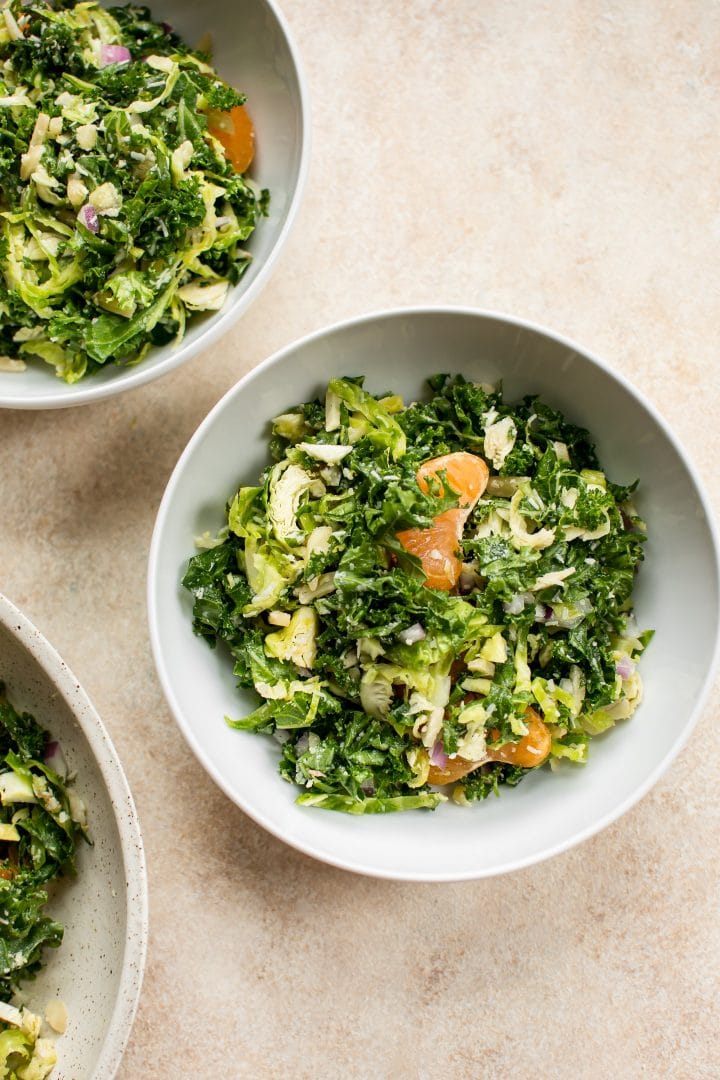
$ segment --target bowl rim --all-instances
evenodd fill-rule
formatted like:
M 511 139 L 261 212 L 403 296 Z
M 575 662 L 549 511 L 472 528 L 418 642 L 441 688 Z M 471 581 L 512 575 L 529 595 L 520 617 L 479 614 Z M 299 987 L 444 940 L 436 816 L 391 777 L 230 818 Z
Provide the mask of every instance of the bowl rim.
M 57 690 L 75 719 L 88 742 L 109 795 L 119 834 L 126 886 L 126 933 L 118 993 L 91 1080 L 111 1080 L 116 1074 L 128 1041 L 139 1003 L 146 961 L 149 927 L 147 870 L 142 833 L 131 790 L 114 746 L 100 717 L 82 686 L 56 650 L 32 622 L 12 601 L 0 592 L 0 623 L 33 658 Z
M 155 366 L 122 367 L 116 378 L 103 383 L 81 383 L 66 397 L 52 391 L 55 377 L 48 369 L 49 390 L 38 393 L 6 398 L 0 389 L 0 409 L 31 410 L 45 410 L 69 408 L 103 400 L 141 386 L 175 369 L 207 349 L 231 329 L 264 289 L 285 246 L 296 219 L 303 197 L 309 172 L 312 140 L 311 108 L 309 86 L 298 48 L 286 19 L 275 0 L 261 0 L 274 16 L 285 40 L 298 85 L 300 132 L 300 155 L 296 182 L 284 222 L 275 242 L 253 281 L 237 300 L 219 311 L 208 322 L 208 328 L 195 342 L 183 342 Z
M 605 829 L 639 802 L 663 775 L 686 744 L 705 707 L 720 660 L 720 607 L 715 613 L 714 638 L 712 656 L 692 712 L 668 751 L 631 795 L 590 825 L 578 830 L 566 839 L 535 853 L 487 868 L 442 872 L 397 872 L 365 865 L 350 857 L 335 856 L 296 835 L 286 835 L 244 800 L 241 793 L 233 790 L 215 768 L 209 754 L 187 725 L 164 660 L 156 597 L 160 577 L 158 563 L 167 517 L 186 464 L 214 424 L 217 417 L 266 370 L 280 365 L 292 354 L 317 340 L 369 323 L 419 316 L 459 316 L 504 322 L 517 328 L 542 335 L 578 354 L 616 382 L 649 413 L 673 448 L 688 472 L 704 514 L 710 538 L 716 579 L 720 582 L 720 532 L 703 483 L 691 458 L 656 407 L 636 386 L 599 356 L 572 339 L 539 322 L 494 309 L 439 304 L 434 305 L 400 306 L 373 310 L 365 314 L 337 321 L 312 332 L 279 349 L 243 376 L 220 398 L 193 433 L 170 475 L 156 517 L 148 557 L 147 602 L 151 649 L 164 695 L 176 722 L 193 753 L 220 789 L 254 821 L 286 844 L 324 863 L 362 875 L 386 879 L 419 882 L 448 882 L 476 880 L 530 867 L 568 850 Z

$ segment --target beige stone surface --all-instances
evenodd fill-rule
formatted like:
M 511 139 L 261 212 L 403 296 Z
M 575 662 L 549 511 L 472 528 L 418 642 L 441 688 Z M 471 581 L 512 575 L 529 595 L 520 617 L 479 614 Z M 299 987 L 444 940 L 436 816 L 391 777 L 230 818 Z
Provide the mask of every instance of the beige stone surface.
M 0 587 L 51 639 L 88 690 L 121 753 L 144 826 L 149 864 L 152 929 L 145 987 L 120 1080 L 256 1078 L 493 1078 L 694 1080 L 720 1076 L 718 744 L 716 695 L 674 768 L 636 808 L 593 840 L 542 865 L 497 880 L 425 887 L 365 879 L 315 863 L 262 832 L 219 792 L 187 749 L 164 703 L 149 650 L 144 593 L 147 551 L 156 510 L 171 469 L 198 422 L 237 378 L 278 347 L 323 324 L 387 305 L 445 302 L 493 307 L 545 322 L 600 353 L 646 392 L 690 450 L 716 508 L 720 503 L 718 362 L 720 219 L 720 9 L 714 0 L 632 0 L 338 2 L 285 0 L 284 10 L 304 57 L 314 105 L 314 151 L 309 188 L 295 231 L 270 284 L 237 328 L 213 350 L 165 378 L 110 402 L 55 413 L 0 413 Z

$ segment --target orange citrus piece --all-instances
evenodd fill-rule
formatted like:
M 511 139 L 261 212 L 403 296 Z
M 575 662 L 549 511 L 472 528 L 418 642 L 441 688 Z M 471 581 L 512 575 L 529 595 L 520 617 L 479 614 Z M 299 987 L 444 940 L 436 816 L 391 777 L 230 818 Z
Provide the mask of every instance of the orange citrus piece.
M 460 506 L 472 508 L 483 493 L 487 485 L 489 470 L 484 460 L 476 455 L 466 452 L 455 452 L 429 460 L 422 464 L 417 471 L 416 476 L 421 491 L 425 494 L 435 494 L 442 497 L 445 493 L 440 474 L 444 474 L 450 489 L 459 496 Z
M 542 764 L 549 755 L 551 746 L 551 735 L 546 725 L 534 709 L 528 708 L 525 715 L 529 733 L 516 742 L 509 742 L 494 750 L 487 749 L 491 760 L 520 766 L 524 768 L 530 768 Z M 499 733 L 495 729 L 489 733 L 493 738 L 497 738 Z
M 249 168 L 254 156 L 254 126 L 244 106 L 236 106 L 228 111 L 211 110 L 208 114 L 208 130 L 222 145 L 226 156 L 236 173 L 243 173 Z
M 443 767 L 431 765 L 426 782 L 432 785 L 441 785 L 453 783 L 462 778 L 478 767 L 483 762 L 472 762 L 459 756 L 448 759 L 447 764 Z
M 433 521 L 433 525 L 426 529 L 416 528 L 401 531 L 396 534 L 398 539 L 406 551 L 420 559 L 426 579 L 425 586 L 449 592 L 457 583 L 462 569 L 462 563 L 457 552 L 464 525 L 469 511 L 458 509 L 450 509 L 438 515 Z
M 526 768 L 538 767 L 546 760 L 550 752 L 551 738 L 548 728 L 535 710 L 528 707 L 525 716 L 528 727 L 528 734 L 516 742 L 507 743 L 495 750 L 488 748 L 487 754 L 492 761 L 516 765 Z M 437 785 L 453 783 L 467 775 L 485 762 L 473 762 L 458 756 L 448 759 L 444 767 L 431 765 L 427 779 L 428 784 Z M 489 734 L 495 740 L 499 735 L 498 729 L 491 729 Z
M 422 464 L 416 472 L 418 485 L 424 494 L 434 494 L 439 497 L 445 494 L 441 476 L 443 474 L 451 490 L 458 495 L 461 508 L 452 508 L 441 513 L 434 518 L 432 526 L 426 529 L 415 528 L 398 532 L 397 539 L 409 553 L 419 558 L 426 578 L 425 586 L 448 592 L 456 586 L 462 569 L 462 562 L 458 555 L 459 544 L 465 523 L 472 508 L 485 490 L 489 473 L 486 463 L 475 455 L 465 452 L 456 452 L 432 459 Z

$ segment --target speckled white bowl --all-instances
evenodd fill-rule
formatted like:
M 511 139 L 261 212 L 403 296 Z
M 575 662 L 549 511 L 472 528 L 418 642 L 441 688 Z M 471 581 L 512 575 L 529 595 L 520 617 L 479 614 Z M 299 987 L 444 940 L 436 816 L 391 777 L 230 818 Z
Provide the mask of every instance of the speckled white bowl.
M 246 245 L 254 259 L 238 284 L 231 289 L 222 311 L 193 318 L 181 345 L 154 348 L 138 366 L 121 367 L 108 363 L 103 369 L 71 386 L 56 377 L 52 368 L 39 361 L 31 361 L 24 372 L 0 372 L 0 408 L 33 409 L 60 408 L 94 402 L 149 382 L 206 350 L 233 326 L 266 284 L 295 219 L 304 189 L 310 154 L 310 117 L 308 93 L 298 54 L 284 18 L 273 0 L 202 0 L 148 0 L 154 19 L 167 21 L 188 43 L 197 44 L 208 32 L 211 38 L 214 65 L 223 78 L 246 94 L 257 134 L 257 152 L 249 174 L 258 184 L 271 190 L 269 216 L 262 219 Z
M 61 881 L 52 898 L 49 911 L 66 927 L 61 948 L 45 951 L 46 966 L 37 979 L 24 984 L 20 998 L 42 1015 L 49 999 L 60 998 L 68 1008 L 69 1020 L 66 1033 L 56 1039 L 58 1062 L 52 1080 L 112 1080 L 118 1068 L 136 1011 L 143 977 L 148 931 L 147 883 L 143 845 L 134 803 L 117 754 L 99 717 L 81 686 L 50 644 L 24 615 L 5 597 L 0 594 L 0 677 L 6 684 L 8 698 L 17 709 L 28 711 L 59 740 L 70 770 L 77 773 L 76 789 L 87 805 L 93 846 L 79 844 L 77 877 Z
M 699 480 L 673 434 L 648 401 L 615 370 L 563 336 L 519 319 L 490 312 L 454 309 L 388 311 L 330 327 L 284 349 L 245 377 L 220 401 L 195 433 L 170 479 L 158 516 L 151 549 L 148 592 L 151 634 L 158 671 L 176 720 L 202 764 L 227 794 L 265 828 L 309 854 L 347 869 L 390 878 L 433 881 L 478 878 L 526 866 L 566 849 L 600 830 L 634 804 L 669 766 L 688 737 L 709 687 L 718 647 L 718 546 L 715 528 Z M 221 647 L 213 651 L 191 632 L 191 597 L 179 584 L 196 536 L 223 524 L 226 501 L 241 484 L 253 484 L 267 461 L 268 418 L 321 393 L 332 375 L 364 375 L 372 393 L 399 392 L 409 401 L 423 393 L 427 377 L 440 372 L 460 373 L 479 382 L 502 382 L 509 400 L 536 393 L 594 434 L 601 462 L 617 482 L 641 481 L 636 503 L 648 524 L 649 539 L 635 594 L 638 622 L 657 632 L 641 663 L 646 698 L 632 719 L 593 741 L 587 766 L 536 770 L 519 787 L 466 809 L 448 802 L 434 811 L 355 817 L 295 805 L 297 790 L 277 777 L 278 748 L 272 739 L 229 729 L 222 717 L 246 715 L 254 706 L 255 694 L 236 691 L 230 658 Z

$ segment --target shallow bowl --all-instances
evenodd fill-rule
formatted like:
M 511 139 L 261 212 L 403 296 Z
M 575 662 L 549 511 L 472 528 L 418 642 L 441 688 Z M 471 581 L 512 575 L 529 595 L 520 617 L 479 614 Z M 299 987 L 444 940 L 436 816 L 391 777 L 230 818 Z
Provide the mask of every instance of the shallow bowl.
M 207 349 L 233 326 L 267 283 L 296 216 L 304 188 L 310 151 L 308 95 L 299 57 L 283 15 L 272 0 L 205 0 L 200 5 L 192 0 L 152 0 L 148 5 L 155 20 L 168 22 L 190 44 L 197 45 L 208 32 L 211 37 L 214 67 L 228 83 L 245 92 L 257 134 L 257 152 L 249 174 L 255 182 L 271 192 L 269 217 L 261 219 L 246 246 L 254 259 L 238 284 L 231 288 L 222 310 L 190 319 L 187 332 L 180 346 L 155 347 L 137 366 L 122 367 L 108 363 L 103 369 L 72 385 L 63 383 L 49 366 L 32 359 L 24 372 L 0 372 L 0 408 L 35 409 L 61 408 L 96 401 L 141 385 L 169 372 Z
M 480 311 L 433 309 L 384 312 L 326 329 L 286 348 L 259 366 L 226 394 L 200 426 L 178 462 L 160 506 L 151 547 L 148 590 L 150 628 L 157 669 L 178 725 L 203 765 L 228 796 L 269 831 L 308 854 L 350 870 L 390 878 L 439 881 L 483 877 L 526 866 L 571 847 L 615 820 L 641 797 L 671 764 L 689 735 L 708 690 L 718 643 L 718 548 L 715 529 L 697 476 L 671 431 L 644 396 L 604 362 L 562 336 L 519 319 Z M 507 400 L 535 393 L 594 434 L 601 463 L 618 484 L 641 478 L 637 504 L 648 525 L 649 539 L 635 594 L 638 623 L 657 632 L 641 663 L 646 698 L 632 719 L 593 741 L 587 766 L 533 772 L 519 787 L 466 809 L 446 803 L 432 813 L 420 811 L 358 818 L 294 805 L 297 790 L 277 777 L 278 748 L 272 739 L 230 730 L 222 716 L 242 716 L 253 709 L 256 695 L 236 690 L 230 658 L 219 648 L 213 651 L 191 631 L 191 597 L 179 584 L 196 536 L 220 528 L 226 502 L 241 484 L 253 484 L 267 461 L 268 418 L 320 394 L 333 375 L 364 375 L 372 393 L 400 392 L 407 402 L 421 395 L 426 378 L 438 372 L 458 373 L 479 382 L 502 382 Z
M 6 598 L 0 595 L 0 678 L 4 681 L 9 701 L 20 711 L 28 711 L 59 741 L 70 771 L 77 774 L 75 789 L 86 803 L 93 846 L 78 844 L 77 877 L 63 879 L 55 889 L 48 909 L 66 928 L 60 949 L 45 951 L 46 966 L 37 978 L 22 985 L 21 1000 L 42 1016 L 48 1001 L 57 997 L 65 1003 L 69 1018 L 66 1032 L 54 1040 L 59 1059 L 51 1080 L 111 1080 L 118 1068 L 134 1019 L 142 983 L 148 932 L 147 887 L 143 846 L 136 810 L 118 757 L 104 726 L 81 686 L 50 644 L 23 614 Z

